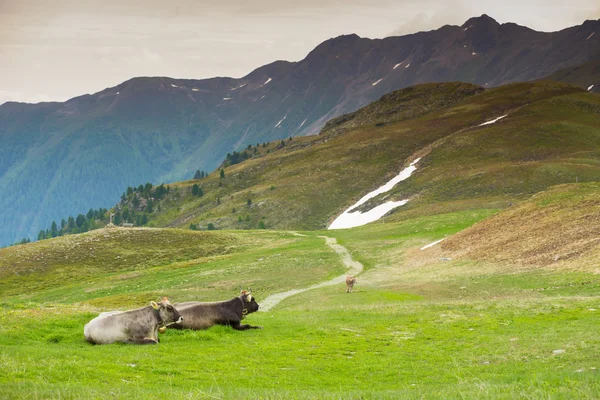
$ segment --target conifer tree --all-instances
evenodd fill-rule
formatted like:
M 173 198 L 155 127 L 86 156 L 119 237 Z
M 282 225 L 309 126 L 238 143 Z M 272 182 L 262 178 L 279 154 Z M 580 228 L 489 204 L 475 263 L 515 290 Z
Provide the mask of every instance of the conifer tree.
M 146 211 L 148 213 L 152 213 L 153 211 L 153 204 L 152 199 L 149 199 L 147 204 L 145 212 Z

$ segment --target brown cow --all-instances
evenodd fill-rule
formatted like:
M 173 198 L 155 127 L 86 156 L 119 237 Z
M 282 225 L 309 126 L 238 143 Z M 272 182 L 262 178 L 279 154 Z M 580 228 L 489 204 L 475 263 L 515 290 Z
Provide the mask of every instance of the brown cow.
M 189 302 L 179 303 L 174 305 L 183 318 L 183 322 L 169 326 L 169 328 L 183 329 L 202 330 L 207 329 L 215 325 L 225 325 L 237 330 L 258 329 L 263 329 L 259 326 L 242 325 L 241 321 L 248 314 L 258 311 L 259 307 L 250 291 L 242 290 L 240 296 L 227 301 L 213 302 Z
M 355 277 L 351 276 L 347 276 L 346 279 L 346 287 L 347 285 L 346 293 L 351 293 L 354 285 L 357 281 Z

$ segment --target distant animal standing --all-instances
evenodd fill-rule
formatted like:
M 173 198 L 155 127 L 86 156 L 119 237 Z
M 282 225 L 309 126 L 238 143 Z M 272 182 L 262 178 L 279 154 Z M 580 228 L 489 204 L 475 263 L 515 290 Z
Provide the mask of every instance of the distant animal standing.
M 354 284 L 357 282 L 356 278 L 352 276 L 347 276 L 346 279 L 346 293 L 351 293 L 353 289 Z
M 172 325 L 168 328 L 183 329 L 202 330 L 207 329 L 215 325 L 225 325 L 237 330 L 258 329 L 262 329 L 262 326 L 253 326 L 246 324 L 241 324 L 241 320 L 250 314 L 259 310 L 259 305 L 252 295 L 252 291 L 242 290 L 240 295 L 230 300 L 217 302 L 187 302 L 173 304 L 183 318 L 183 322 Z
M 143 344 L 156 344 L 159 342 L 158 335 L 159 328 L 175 323 L 181 323 L 182 319 L 181 315 L 170 303 L 165 296 L 162 301 L 158 303 L 152 301 L 149 306 L 129 311 L 115 311 L 102 313 L 97 317 L 91 320 L 84 328 L 84 335 L 87 341 L 94 344 L 108 344 L 116 342 Z

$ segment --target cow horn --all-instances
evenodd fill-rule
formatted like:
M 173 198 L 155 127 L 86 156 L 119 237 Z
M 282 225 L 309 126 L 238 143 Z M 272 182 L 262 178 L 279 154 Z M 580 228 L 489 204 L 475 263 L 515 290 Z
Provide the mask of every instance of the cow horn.
M 150 304 L 155 310 L 159 310 L 160 308 L 158 304 L 154 301 L 151 301 Z

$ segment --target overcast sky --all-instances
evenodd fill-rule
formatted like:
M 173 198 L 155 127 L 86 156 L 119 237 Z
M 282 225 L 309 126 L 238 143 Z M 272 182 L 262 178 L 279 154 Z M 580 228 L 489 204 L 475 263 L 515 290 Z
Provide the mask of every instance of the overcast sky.
M 64 100 L 82 94 L 96 92 L 136 76 L 164 76 L 201 79 L 216 76 L 242 77 L 257 67 L 276 60 L 298 61 L 323 40 L 343 34 L 356 33 L 362 37 L 377 38 L 435 29 L 445 24 L 462 25 L 468 18 L 486 13 L 501 23 L 514 22 L 542 31 L 553 31 L 580 24 L 585 20 L 600 18 L 600 2 L 596 0 L 493 0 L 444 1 L 438 0 L 239 0 L 232 1 L 168 0 L 0 0 L 0 104 L 8 100 L 35 102 L 51 100 Z

